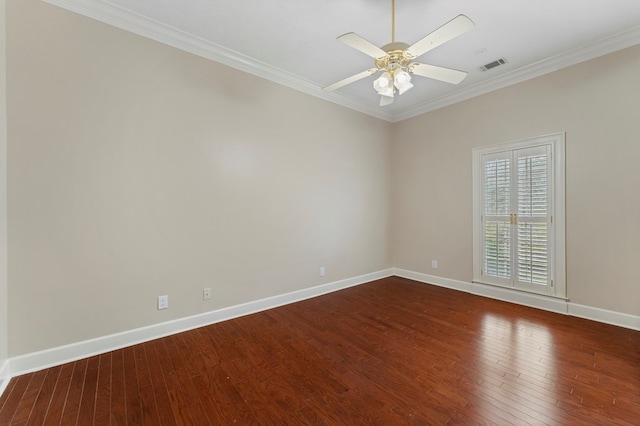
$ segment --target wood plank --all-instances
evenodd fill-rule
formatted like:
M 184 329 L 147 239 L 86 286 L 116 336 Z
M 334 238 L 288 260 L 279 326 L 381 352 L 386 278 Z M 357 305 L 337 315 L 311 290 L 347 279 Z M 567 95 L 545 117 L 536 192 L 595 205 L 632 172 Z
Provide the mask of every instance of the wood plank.
M 111 382 L 112 372 L 111 368 L 112 364 L 112 353 L 101 354 L 99 358 L 99 372 L 97 380 L 96 393 L 96 398 L 94 420 L 96 424 L 108 424 L 110 420 L 111 404 Z
M 127 406 L 125 396 L 125 377 L 124 354 L 123 350 L 117 350 L 112 353 L 112 364 L 111 389 L 111 402 L 110 423 L 115 424 L 122 425 L 126 424 L 127 416 Z
M 51 401 L 47 410 L 45 420 L 43 424 L 48 425 L 60 425 L 67 396 L 68 394 L 72 378 L 66 375 L 64 365 L 58 379 L 55 388 L 51 397 Z M 64 377 L 62 380 L 59 378 Z
M 162 368 L 158 360 L 158 355 L 155 342 L 147 342 L 144 346 L 149 370 L 152 389 L 157 411 L 157 415 L 160 420 L 160 424 L 167 425 L 175 425 L 175 419 L 172 411 L 168 392 L 163 375 Z
M 34 374 L 28 374 L 11 379 L 11 390 L 0 412 L 0 424 L 5 425 L 9 425 L 13 418 L 19 405 L 24 403 L 23 398 L 26 390 Z M 33 402 L 26 399 L 26 403 Z
M 204 409 L 211 424 L 217 425 L 226 423 L 225 418 L 216 400 L 216 395 L 211 390 L 209 386 L 202 376 L 199 375 L 192 378 L 192 381 L 199 395 L 199 400 Z
M 61 423 L 72 425 L 77 423 L 81 399 L 84 386 L 87 367 L 88 363 L 88 359 L 84 359 L 74 363 L 74 368 L 72 376 L 71 376 L 69 388 L 62 415 L 62 419 Z
M 35 406 L 35 402 L 40 394 L 41 389 L 48 373 L 47 369 L 37 372 L 32 375 L 30 382 L 22 396 L 22 398 L 16 409 L 15 414 L 11 422 L 17 424 L 26 423 L 31 415 Z
M 160 417 L 159 411 L 157 406 L 153 389 L 151 385 L 148 385 L 139 389 L 140 402 L 141 406 L 142 421 L 137 424 L 153 425 L 157 425 L 162 424 Z
M 47 371 L 47 375 L 42 385 L 42 387 L 33 407 L 32 412 L 28 420 L 27 424 L 32 425 L 39 425 L 43 424 L 53 396 L 54 390 L 62 368 L 61 366 L 51 368 Z
M 83 391 L 79 408 L 78 424 L 83 425 L 92 424 L 94 420 L 96 401 L 96 392 L 98 379 L 100 359 L 97 355 L 88 360 L 84 381 Z
M 142 407 L 138 383 L 137 379 L 138 375 L 136 367 L 136 362 L 135 358 L 134 347 L 123 348 L 124 367 L 125 399 L 127 418 L 127 424 L 143 424 L 143 416 Z

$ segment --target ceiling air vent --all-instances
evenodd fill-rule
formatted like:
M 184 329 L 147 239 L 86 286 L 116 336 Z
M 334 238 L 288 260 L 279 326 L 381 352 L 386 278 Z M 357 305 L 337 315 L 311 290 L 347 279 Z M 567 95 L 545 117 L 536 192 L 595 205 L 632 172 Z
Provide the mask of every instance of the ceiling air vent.
M 501 58 L 499 59 L 484 65 L 480 67 L 481 72 L 482 71 L 486 71 L 499 66 L 502 65 L 506 64 L 507 62 L 505 58 Z

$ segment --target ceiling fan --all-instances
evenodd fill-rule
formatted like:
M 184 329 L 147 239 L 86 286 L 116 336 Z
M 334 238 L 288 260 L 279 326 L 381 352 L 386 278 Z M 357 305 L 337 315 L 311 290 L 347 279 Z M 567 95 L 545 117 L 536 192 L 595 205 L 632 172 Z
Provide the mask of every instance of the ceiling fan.
M 392 42 L 380 48 L 353 32 L 342 35 L 336 38 L 345 44 L 358 50 L 375 59 L 375 67 L 366 70 L 323 88 L 324 91 L 332 91 L 382 71 L 382 75 L 374 81 L 373 86 L 380 96 L 380 107 L 393 103 L 395 91 L 400 95 L 413 87 L 411 80 L 412 74 L 442 81 L 453 84 L 459 84 L 466 76 L 468 72 L 415 62 L 414 59 L 472 29 L 475 25 L 467 16 L 460 14 L 412 45 L 395 41 L 395 0 L 392 0 Z

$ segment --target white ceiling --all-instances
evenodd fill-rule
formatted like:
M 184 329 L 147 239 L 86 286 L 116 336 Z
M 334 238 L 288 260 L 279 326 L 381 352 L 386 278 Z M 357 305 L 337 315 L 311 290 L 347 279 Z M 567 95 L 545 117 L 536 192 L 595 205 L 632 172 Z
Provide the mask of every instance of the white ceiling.
M 271 0 L 43 0 L 48 2 L 159 41 L 391 122 L 395 122 L 592 58 L 640 43 L 640 0 L 396 0 L 396 40 L 412 44 L 459 14 L 465 14 L 475 22 L 474 29 L 420 57 L 420 62 L 468 71 L 468 77 L 457 86 L 417 76 L 413 77 L 414 88 L 396 99 L 392 106 L 378 107 L 378 96 L 372 87 L 373 75 L 329 94 L 320 88 L 374 66 L 372 58 L 337 41 L 335 37 L 348 32 L 355 32 L 379 47 L 391 41 L 391 0 Z M 507 64 L 488 71 L 480 71 L 481 66 L 502 57 L 506 58 Z

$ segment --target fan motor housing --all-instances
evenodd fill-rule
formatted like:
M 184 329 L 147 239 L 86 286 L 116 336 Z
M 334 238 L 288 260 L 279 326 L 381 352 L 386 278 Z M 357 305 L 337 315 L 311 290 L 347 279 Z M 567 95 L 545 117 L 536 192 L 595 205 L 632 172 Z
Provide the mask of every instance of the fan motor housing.
M 410 64 L 412 58 L 405 54 L 405 50 L 410 46 L 406 43 L 400 42 L 393 42 L 395 43 L 390 43 L 380 48 L 386 52 L 387 52 L 387 56 L 375 59 L 375 64 L 378 69 L 383 69 L 388 70 L 400 67 L 405 68 Z

